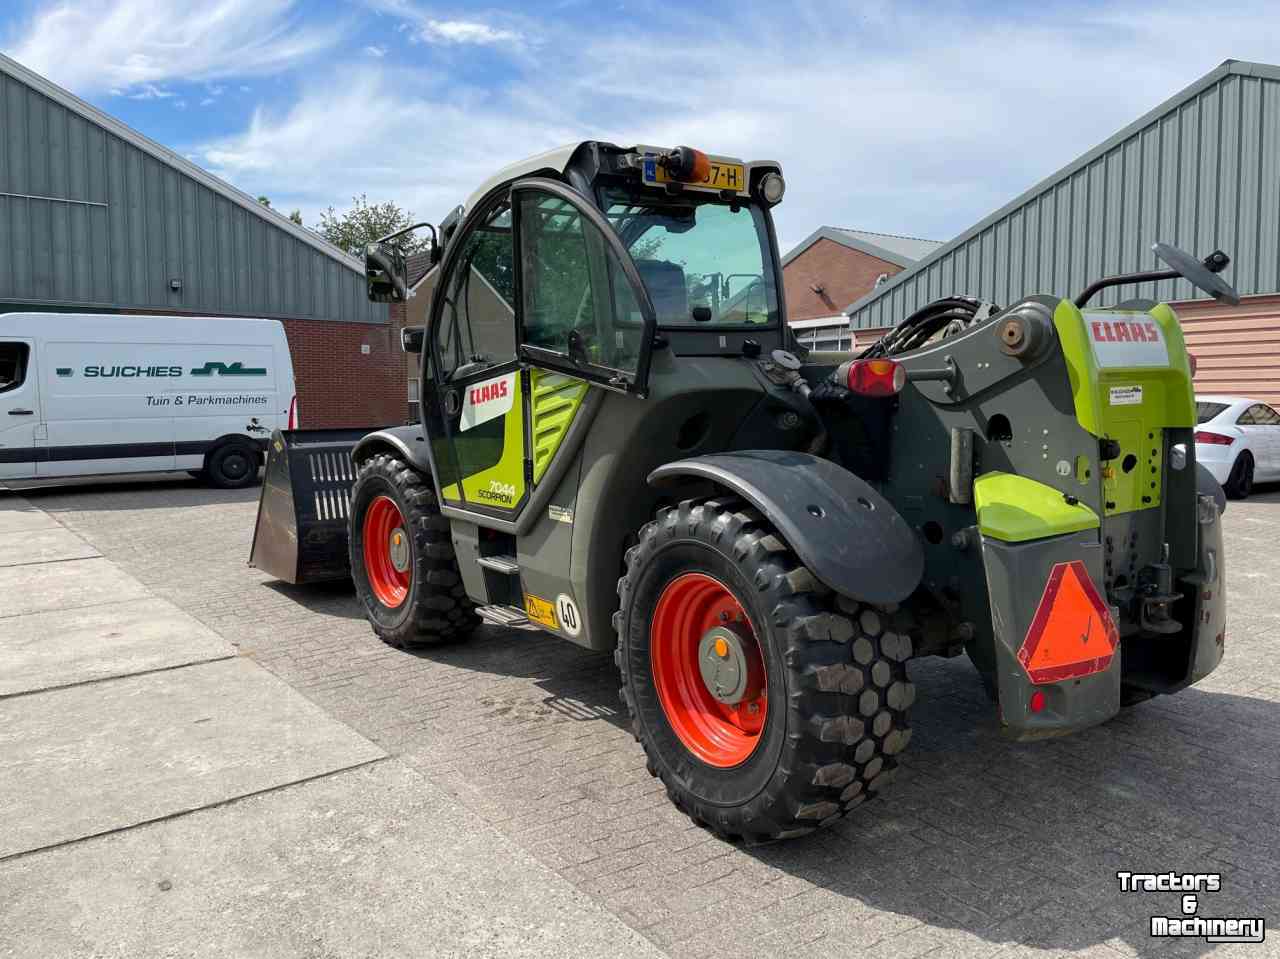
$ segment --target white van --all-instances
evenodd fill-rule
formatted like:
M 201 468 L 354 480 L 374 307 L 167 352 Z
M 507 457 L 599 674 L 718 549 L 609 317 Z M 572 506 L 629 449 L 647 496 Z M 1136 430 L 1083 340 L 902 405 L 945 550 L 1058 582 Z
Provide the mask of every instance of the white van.
M 275 428 L 297 428 L 298 412 L 291 359 L 283 325 L 275 320 L 91 314 L 0 313 L 0 482 L 103 474 L 187 470 L 222 488 L 246 487 L 256 481 L 269 436 Z

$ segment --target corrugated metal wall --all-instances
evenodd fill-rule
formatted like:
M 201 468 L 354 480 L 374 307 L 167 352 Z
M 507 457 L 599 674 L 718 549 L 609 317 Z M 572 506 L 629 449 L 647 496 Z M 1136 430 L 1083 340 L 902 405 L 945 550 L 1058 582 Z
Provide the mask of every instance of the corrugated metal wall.
M 1220 247 L 1234 258 L 1225 276 L 1243 295 L 1275 293 L 1280 282 L 1280 67 L 1229 62 L 945 246 L 921 264 L 898 275 L 851 311 L 855 328 L 891 326 L 935 298 L 952 293 L 974 294 L 1006 305 L 1027 294 L 1075 295 L 1094 278 L 1157 267 L 1149 246 L 1160 239 L 1202 256 Z M 1141 294 L 1167 300 L 1203 297 L 1183 280 L 1142 287 Z M 1139 292 L 1132 286 L 1105 291 L 1093 302 L 1110 305 Z
M 387 306 L 368 302 L 361 273 L 17 79 L 0 70 L 0 312 L 6 301 L 40 306 L 164 310 L 200 313 L 387 323 Z M 169 288 L 173 278 L 181 279 L 181 291 Z

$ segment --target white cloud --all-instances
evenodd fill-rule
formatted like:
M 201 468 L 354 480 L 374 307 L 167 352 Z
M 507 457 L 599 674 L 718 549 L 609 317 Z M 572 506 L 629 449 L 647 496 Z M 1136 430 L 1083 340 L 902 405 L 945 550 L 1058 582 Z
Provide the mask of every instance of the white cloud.
M 370 56 L 381 59 L 387 54 L 387 48 L 383 46 L 373 45 L 368 45 L 363 48 L 364 53 Z
M 438 217 L 462 201 L 490 172 L 517 158 L 585 135 L 582 130 L 541 119 L 526 119 L 494 111 L 475 99 L 414 94 L 424 84 L 369 64 L 344 69 L 344 82 L 339 89 L 317 81 L 290 110 L 278 114 L 259 109 L 244 132 L 200 145 L 194 151 L 200 163 L 248 192 L 270 194 L 281 208 L 300 208 L 308 224 L 331 204 L 342 209 L 352 197 L 365 191 L 373 201 L 392 199 L 423 217 Z
M 365 5 L 378 12 L 397 18 L 396 30 L 408 34 L 411 40 L 442 46 L 499 46 L 518 49 L 529 43 L 528 31 L 520 27 L 524 18 L 506 11 L 498 12 L 486 17 L 451 18 L 436 16 L 414 0 L 364 0 Z
M 692 145 L 715 152 L 782 161 L 789 183 L 787 199 L 775 213 L 784 249 L 822 223 L 947 239 L 1110 135 L 1227 58 L 1274 59 L 1267 39 L 1280 32 L 1280 14 L 1269 4 L 1246 0 L 1216 11 L 1207 31 L 1201 6 L 1182 0 L 1157 12 L 1117 2 L 1088 7 L 1047 5 L 1010 14 L 962 7 L 800 5 L 785 20 L 753 15 L 749 6 L 730 22 L 666 15 L 651 27 L 585 31 L 577 24 L 468 15 L 466 21 L 435 20 L 405 0 L 366 0 L 419 35 L 429 22 L 482 24 L 537 41 L 489 43 L 508 63 L 504 81 L 451 79 L 481 39 L 437 41 L 420 72 L 406 73 L 387 58 L 335 64 L 344 79 L 341 89 L 317 76 L 290 110 L 257 113 L 242 133 L 197 147 L 201 161 L 251 192 L 267 193 L 314 222 L 318 211 L 364 191 L 374 200 L 393 199 L 426 218 L 440 218 L 501 165 L 575 138 Z
M 235 76 L 274 74 L 294 66 L 338 41 L 342 25 L 308 26 L 298 22 L 294 0 L 45 0 L 6 47 L 11 56 L 32 69 L 81 93 L 129 89 L 149 84 L 215 80 Z
M 141 100 L 167 99 L 176 96 L 173 92 L 150 83 L 138 84 L 129 91 L 119 90 L 112 90 L 113 95 L 124 96 L 130 99 Z
M 434 43 L 487 45 L 502 44 L 519 44 L 523 39 L 519 33 L 510 30 L 497 28 L 478 22 L 455 20 L 439 20 L 427 19 L 422 22 L 418 37 L 423 40 Z

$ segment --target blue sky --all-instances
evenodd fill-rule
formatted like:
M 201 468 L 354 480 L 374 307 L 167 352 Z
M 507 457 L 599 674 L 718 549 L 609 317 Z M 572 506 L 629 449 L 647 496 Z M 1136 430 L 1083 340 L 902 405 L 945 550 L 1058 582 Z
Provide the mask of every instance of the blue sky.
M 846 2 L 666 4 L 582 0 L 502 5 L 384 0 L 9 0 L 0 12 L 0 50 L 252 194 L 267 194 L 279 210 L 300 209 L 309 224 L 330 204 L 342 209 L 354 194 L 394 200 L 421 217 L 439 219 L 500 165 L 565 142 L 596 137 L 622 143 L 690 144 L 717 153 L 782 160 L 790 186 L 776 215 L 783 249 L 822 224 L 948 239 L 1228 58 L 1280 61 L 1280 4 L 1246 0 L 1207 9 L 1202 2 Z

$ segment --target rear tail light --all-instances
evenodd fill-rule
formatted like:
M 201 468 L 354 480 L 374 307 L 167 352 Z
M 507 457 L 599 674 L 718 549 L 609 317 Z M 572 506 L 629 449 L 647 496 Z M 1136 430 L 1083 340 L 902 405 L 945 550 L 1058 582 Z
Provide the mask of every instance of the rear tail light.
M 288 415 L 287 428 L 292 431 L 300 428 L 298 401 L 296 395 L 291 399 Z
M 1046 703 L 1045 693 L 1041 689 L 1037 689 L 1032 692 L 1029 702 L 1029 708 L 1032 713 L 1039 713 L 1044 710 Z
M 1232 437 L 1226 436 L 1221 434 L 1205 431 L 1197 431 L 1194 435 L 1194 441 L 1199 444 L 1205 444 L 1227 446 L 1231 445 L 1234 441 Z
M 849 361 L 842 365 L 840 372 L 849 390 L 860 395 L 872 397 L 886 397 L 898 394 L 906 383 L 906 370 L 902 365 L 892 359 L 876 358 Z

